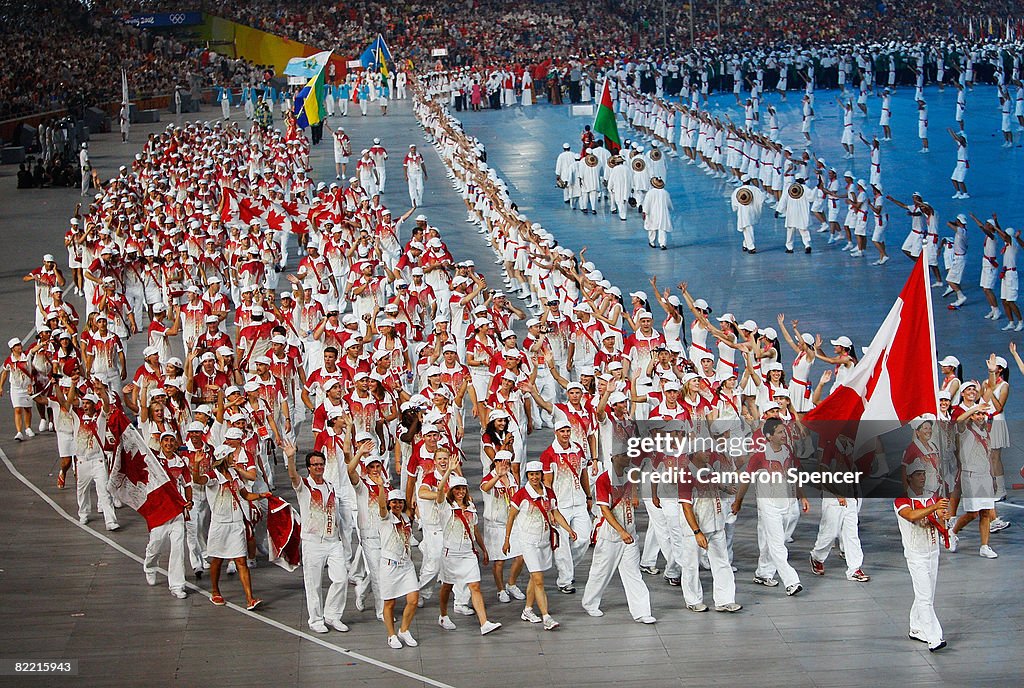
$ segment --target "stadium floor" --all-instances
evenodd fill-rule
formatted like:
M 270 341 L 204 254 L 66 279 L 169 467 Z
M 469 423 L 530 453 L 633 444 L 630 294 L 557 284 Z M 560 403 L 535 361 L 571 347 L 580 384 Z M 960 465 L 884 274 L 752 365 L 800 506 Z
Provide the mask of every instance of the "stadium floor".
M 614 685 L 636 680 L 655 687 L 756 683 L 763 686 L 1018 685 L 1022 676 L 1017 650 L 1024 614 L 1014 595 L 1024 557 L 1019 495 L 999 512 L 1015 526 L 992 538 L 1000 558 L 992 562 L 975 556 L 976 532 L 967 532 L 960 553 L 942 557 L 936 607 L 951 647 L 936 655 L 905 637 L 912 593 L 891 505 L 880 502 L 865 503 L 861 527 L 870 584 L 847 583 L 834 553 L 825 578 L 811 577 L 805 559 L 817 529 L 817 503 L 797 527 L 790 559 L 802 574 L 806 592 L 795 598 L 750 583 L 756 552 L 753 512 L 741 516 L 736 543 L 738 615 L 688 613 L 677 590 L 649 576 L 656 626 L 633 624 L 617 580 L 606 591 L 603 619 L 589 618 L 579 606 L 580 593 L 564 597 L 549 587 L 552 611 L 563 627 L 551 634 L 518 620 L 519 606 L 498 604 L 486 575 L 484 585 L 490 616 L 506 626 L 483 640 L 472 622 L 456 617 L 457 632 L 441 632 L 429 606 L 420 611 L 413 629 L 421 647 L 391 651 L 372 612 L 345 611 L 352 632 L 319 636 L 307 631 L 301 575 L 264 564 L 254 572 L 254 587 L 267 605 L 255 615 L 235 607 L 215 608 L 195 590 L 185 602 L 172 599 L 164 585 L 146 587 L 140 563 L 147 537 L 141 518 L 121 510 L 122 530 L 112 534 L 63 519 L 59 510 L 75 513 L 75 492 L 55 490 L 53 435 L 18 444 L 10 440 L 11 415 L 7 401 L 0 401 L 0 449 L 5 467 L 0 473 L 0 659 L 77 659 L 88 686 L 165 685 L 248 685 L 262 676 L 283 687 L 337 680 L 347 685 L 385 686 Z M 673 252 L 649 254 L 636 216 L 611 228 L 605 216 L 587 217 L 565 211 L 552 183 L 553 161 L 563 139 L 575 143 L 586 118 L 570 118 L 563 109 L 540 107 L 466 116 L 467 129 L 479 136 L 525 212 L 573 248 L 590 245 L 589 255 L 623 291 L 647 287 L 647 275 L 661 272 L 667 285 L 684 277 L 720 311 L 733 310 L 767 323 L 782 309 L 834 337 L 840 328 L 859 344 L 867 342 L 905 278 L 910 264 L 898 258 L 877 277 L 836 250 L 787 257 L 778 248 L 750 257 L 740 254 L 721 187 L 702 175 L 670 162 L 669 186 L 676 204 L 677 227 L 703 222 L 699 238 L 689 228 L 676 233 Z M 19 280 L 47 252 L 56 253 L 78 194 L 71 190 L 14 191 L 14 168 L 0 168 L 0 223 L 8 250 L 0 254 L 0 341 L 27 333 L 32 293 Z M 455 257 L 473 258 L 490 279 L 498 276 L 479 236 L 465 223 L 462 203 L 446 184 L 435 153 L 424 150 L 430 176 L 423 212 L 441 229 Z M 358 149 L 379 135 L 391 152 L 389 191 L 384 200 L 398 213 L 408 206 L 398 163 L 409 143 L 423 143 L 407 103 L 393 103 L 390 116 L 348 117 L 344 123 Z M 1005 350 L 1006 335 L 966 325 L 983 322 L 974 289 L 970 307 L 959 313 L 936 312 L 939 340 L 972 364 L 990 350 Z M 132 157 L 148 128 L 135 127 L 130 145 L 121 145 L 112 134 L 93 138 L 93 160 L 106 174 Z M 946 199 L 952 149 L 936 136 L 923 192 L 935 186 Z M 970 208 L 1003 210 L 1009 224 L 1014 210 L 1005 192 L 978 185 Z M 890 188 L 899 198 L 914 190 L 895 178 L 920 165 L 915 157 L 891 164 L 883 157 Z M 331 148 L 321 144 L 313 154 L 319 178 L 333 179 Z M 982 144 L 972 150 L 973 175 L 1000 164 Z M 3 678 L 0 685 L 66 685 L 66 678 Z M 221 588 L 230 602 L 243 599 L 238 582 L 228 579 Z M 130 369 L 135 369 L 143 343 L 137 338 L 129 343 Z M 819 98 L 818 136 L 829 126 L 822 93 Z M 551 436 L 538 432 L 530 442 L 530 454 L 540 451 Z M 758 229 L 765 248 L 773 247 L 767 217 Z M 820 302 L 824 290 L 857 298 Z M 949 201 L 935 201 L 945 220 L 952 211 Z M 889 241 L 902 242 L 902 229 L 894 222 Z M 1015 475 L 1021 459 L 1014 453 L 1006 474 Z M 976 283 L 977 265 L 970 265 L 967 279 Z M 1020 415 L 1016 399 L 1011 397 L 1010 416 Z M 818 271 L 839 284 L 821 285 Z M 472 460 L 469 479 L 480 476 Z M 287 484 L 282 465 L 277 484 Z M 781 287 L 768 296 L 765 284 Z

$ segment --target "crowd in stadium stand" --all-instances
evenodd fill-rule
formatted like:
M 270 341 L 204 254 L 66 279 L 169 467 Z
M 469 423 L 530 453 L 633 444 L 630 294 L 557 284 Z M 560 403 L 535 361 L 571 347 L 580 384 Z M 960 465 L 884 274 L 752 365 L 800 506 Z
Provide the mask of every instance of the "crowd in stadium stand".
M 688 5 L 647 0 L 507 3 L 496 0 L 466 0 L 454 3 L 338 1 L 315 4 L 261 0 L 213 0 L 194 4 L 197 9 L 354 58 L 378 32 L 386 37 L 395 56 L 425 64 L 433 47 L 448 49 L 447 66 L 502 64 L 542 65 L 578 57 L 584 60 L 614 54 L 679 53 L 689 47 L 690 21 Z M 46 0 L 30 4 L 0 0 L 5 63 L 0 73 L 0 119 L 67 107 L 77 111 L 88 105 L 116 100 L 120 91 L 120 70 L 125 67 L 131 76 L 132 95 L 168 94 L 176 85 L 198 75 L 207 86 L 229 82 L 238 86 L 255 78 L 248 67 L 218 60 L 201 47 L 190 47 L 161 32 L 140 31 L 120 21 L 131 12 L 182 11 L 189 4 L 159 0 L 97 0 L 89 9 L 79 0 Z M 723 51 L 797 44 L 807 46 L 870 40 L 915 40 L 969 35 L 1002 37 L 1007 17 L 1019 19 L 1020 9 L 1010 0 L 941 0 L 929 3 L 886 3 L 873 0 L 776 0 L 756 3 L 739 0 L 694 4 L 694 37 Z

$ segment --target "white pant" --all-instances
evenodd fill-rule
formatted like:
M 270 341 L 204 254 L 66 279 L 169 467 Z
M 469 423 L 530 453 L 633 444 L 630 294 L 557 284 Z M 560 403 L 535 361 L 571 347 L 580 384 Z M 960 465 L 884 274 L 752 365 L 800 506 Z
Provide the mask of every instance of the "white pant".
M 939 549 L 926 553 L 915 553 L 904 551 L 912 581 L 915 598 L 910 613 L 910 630 L 921 634 L 927 639 L 930 646 L 936 646 L 943 638 L 943 631 L 934 610 L 934 601 L 939 559 Z
M 422 205 L 423 194 L 424 186 L 422 174 L 415 174 L 408 177 L 408 187 L 410 200 L 413 205 L 417 206 Z
M 383 601 L 381 594 L 379 575 L 380 553 L 380 539 L 378 533 L 369 534 L 365 532 L 360 532 L 360 549 L 362 556 L 362 561 L 366 575 L 356 586 L 357 597 L 364 596 L 368 588 L 372 588 L 376 612 L 379 618 L 383 613 Z
M 716 530 L 704 533 L 708 541 L 707 555 L 713 578 L 713 594 L 715 606 L 721 606 L 735 602 L 735 580 L 729 557 L 725 530 Z M 699 575 L 700 567 L 699 562 L 701 550 L 693 536 L 683 537 L 682 554 L 679 563 L 681 570 L 681 588 L 686 605 L 703 603 L 703 590 Z
M 90 486 L 94 483 L 98 500 L 98 509 L 103 515 L 106 526 L 113 526 L 118 524 L 112 501 L 107 490 L 108 474 L 104 460 L 93 460 L 78 460 L 77 465 L 77 496 L 79 507 L 78 513 L 80 518 L 86 518 L 91 515 L 92 505 Z
M 678 578 L 680 573 L 679 560 L 679 550 L 682 545 L 683 533 L 681 526 L 681 508 L 676 500 L 668 497 L 660 500 L 661 508 L 655 508 L 650 498 L 643 499 L 648 517 L 648 527 L 645 539 L 641 566 L 656 567 L 659 553 L 663 554 L 666 560 L 664 575 L 667 578 Z
M 558 531 L 560 539 L 558 548 L 554 550 L 553 557 L 557 572 L 556 584 L 560 587 L 570 586 L 575 576 L 575 567 L 582 559 L 589 548 L 592 524 L 590 516 L 586 509 L 585 505 L 559 507 L 560 511 L 570 526 L 577 533 L 577 539 L 573 542 L 566 531 L 559 526 Z
M 828 558 L 833 542 L 838 536 L 846 561 L 846 572 L 847 578 L 860 569 L 863 563 L 863 554 L 859 537 L 859 512 L 862 500 L 850 498 L 846 498 L 846 506 L 840 506 L 837 497 L 822 497 L 822 511 L 817 538 L 813 549 L 809 555 L 817 561 L 823 562 Z
M 222 115 L 224 119 L 230 119 L 230 103 L 227 99 L 223 99 L 221 102 Z
M 804 228 L 797 228 L 786 226 L 786 239 L 785 246 L 787 250 L 793 250 L 794 246 L 793 241 L 795 233 L 799 232 L 804 248 L 810 248 L 810 234 L 808 229 Z
M 340 621 L 344 612 L 347 600 L 348 574 L 345 550 L 342 541 L 323 542 L 304 539 L 301 544 L 303 573 L 309 623 Z M 326 605 L 322 598 L 322 573 L 326 565 L 331 584 L 327 592 Z
M 647 230 L 649 243 L 653 244 L 657 242 L 657 246 L 665 247 L 667 244 L 667 232 L 662 229 L 657 230 Z
M 191 565 L 194 571 L 203 569 L 206 549 L 206 535 L 209 529 L 209 520 L 210 512 L 204 491 L 193 490 L 193 506 L 189 513 L 189 519 L 185 523 L 186 547 Z
M 754 229 L 751 225 L 745 227 L 739 228 L 743 235 L 743 240 L 742 245 L 749 250 L 755 248 L 754 235 Z
M 620 540 L 609 540 L 597 538 L 589 574 L 582 600 L 582 607 L 588 611 L 599 611 L 602 596 L 610 582 L 614 572 L 618 571 L 625 593 L 631 617 L 635 619 L 651 615 L 650 594 L 640 572 L 640 549 L 636 541 L 628 545 Z
M 555 404 L 557 391 L 554 378 L 545 365 L 544 367 L 538 370 L 535 382 L 539 395 L 546 401 L 552 404 Z M 532 410 L 532 417 L 535 428 L 539 428 L 543 423 L 552 421 L 552 417 L 550 413 L 541 409 L 539 405 L 535 403 L 531 404 Z
M 170 521 L 154 528 L 150 532 L 143 567 L 146 574 L 155 573 L 160 553 L 165 543 L 169 542 L 170 548 L 170 553 L 168 565 L 168 586 L 171 591 L 182 591 L 185 584 L 185 523 L 183 515 L 179 515 Z
M 759 549 L 759 558 L 755 575 L 762 578 L 774 578 L 776 571 L 780 575 L 783 584 L 787 588 L 800 582 L 798 573 L 788 562 L 788 550 L 786 546 L 786 532 L 792 520 L 792 513 L 789 507 L 780 508 L 763 503 L 767 500 L 760 499 L 758 505 L 758 524 L 757 529 Z
M 419 546 L 422 558 L 419 577 L 420 595 L 425 600 L 431 599 L 433 592 L 433 583 L 439 574 L 443 545 L 443 535 L 440 526 L 423 525 L 422 534 Z
M 596 211 L 597 209 L 599 190 L 591 190 L 589 191 L 583 191 L 580 199 L 579 206 L 581 210 L 585 210 L 590 209 Z

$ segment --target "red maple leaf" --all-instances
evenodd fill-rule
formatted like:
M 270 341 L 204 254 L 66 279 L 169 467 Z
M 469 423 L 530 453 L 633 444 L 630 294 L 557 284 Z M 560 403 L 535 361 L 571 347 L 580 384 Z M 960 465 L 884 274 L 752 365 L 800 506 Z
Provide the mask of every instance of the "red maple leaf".
M 122 456 L 122 472 L 128 480 L 137 485 L 143 485 L 148 483 L 148 469 L 146 465 L 146 457 L 141 453 L 125 451 Z

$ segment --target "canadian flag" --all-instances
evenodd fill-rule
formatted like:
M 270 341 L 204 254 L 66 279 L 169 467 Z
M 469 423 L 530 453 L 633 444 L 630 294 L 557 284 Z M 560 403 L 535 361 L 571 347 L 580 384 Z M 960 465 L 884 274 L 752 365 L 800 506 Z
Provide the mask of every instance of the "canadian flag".
M 139 512 L 145 519 L 150 530 L 166 523 L 183 513 L 185 501 L 157 458 L 146 444 L 138 430 L 129 424 L 124 430 L 115 454 L 107 485 L 111 497 L 118 500 Z
M 272 495 L 268 500 L 268 507 L 269 511 L 267 519 L 268 539 L 270 547 L 269 560 L 288 571 L 293 571 L 301 562 L 301 529 L 298 517 L 294 510 L 287 501 Z
M 848 378 L 817 406 L 804 416 L 803 423 L 829 441 L 843 434 L 854 441 L 853 457 L 860 456 L 863 448 L 879 436 L 901 427 L 920 415 L 937 413 L 938 404 L 937 364 L 930 290 L 923 252 L 896 301 L 863 356 L 854 367 Z
M 225 185 L 222 189 L 222 196 L 220 212 L 221 220 L 226 223 L 235 223 L 240 222 L 247 225 L 254 219 L 263 217 L 263 212 L 258 203 L 248 196 L 243 194 Z

